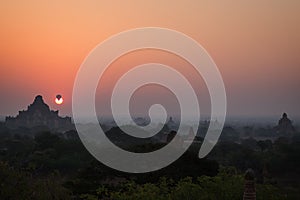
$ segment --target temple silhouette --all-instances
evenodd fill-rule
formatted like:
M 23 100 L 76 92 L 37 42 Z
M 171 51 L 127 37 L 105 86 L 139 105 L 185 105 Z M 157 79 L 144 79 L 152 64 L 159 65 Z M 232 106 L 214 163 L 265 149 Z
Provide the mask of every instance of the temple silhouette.
M 275 129 L 277 133 L 277 134 L 286 136 L 290 136 L 294 134 L 295 133 L 295 129 L 293 125 L 292 126 L 292 122 L 288 117 L 286 113 L 283 113 L 282 117 L 278 122 L 278 124 L 275 128 Z
M 72 122 L 70 117 L 60 117 L 58 114 L 58 110 L 56 111 L 50 110 L 49 106 L 45 103 L 42 96 L 38 95 L 39 96 L 36 96 L 33 103 L 28 106 L 27 110 L 19 111 L 19 114 L 15 117 L 8 116 L 5 120 L 6 126 L 9 128 L 23 128 L 46 127 L 51 130 L 60 131 L 70 130 L 73 126 Z

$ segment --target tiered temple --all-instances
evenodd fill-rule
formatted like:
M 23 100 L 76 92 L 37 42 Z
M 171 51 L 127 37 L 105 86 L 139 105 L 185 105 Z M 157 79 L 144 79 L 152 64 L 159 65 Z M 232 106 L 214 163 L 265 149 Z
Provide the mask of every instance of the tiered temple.
M 67 130 L 71 127 L 73 126 L 70 117 L 61 117 L 58 115 L 58 111 L 56 111 L 50 110 L 49 106 L 45 103 L 44 102 L 42 96 L 38 95 L 39 96 L 36 96 L 33 103 L 29 105 L 27 110 L 19 111 L 19 114 L 15 117 L 6 117 L 6 126 L 10 128 L 17 128 L 22 127 L 31 128 L 39 126 L 45 126 L 52 130 Z

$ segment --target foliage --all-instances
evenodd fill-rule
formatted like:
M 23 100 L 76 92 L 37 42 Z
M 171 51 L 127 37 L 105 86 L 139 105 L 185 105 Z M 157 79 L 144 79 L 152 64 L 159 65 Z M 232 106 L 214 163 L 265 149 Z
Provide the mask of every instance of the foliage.
M 200 145 L 193 146 L 179 159 L 170 165 L 158 171 L 142 174 L 131 174 L 119 172 L 108 167 L 95 160 L 86 150 L 78 138 L 67 139 L 62 135 L 45 132 L 39 134 L 34 138 L 22 134 L 14 135 L 6 131 L 0 138 L 0 199 L 85 199 L 89 200 L 98 199 L 123 199 L 127 200 L 144 199 L 171 199 L 212 199 L 229 199 L 233 200 L 242 198 L 244 187 L 244 179 L 242 175 L 248 167 L 254 169 L 258 183 L 256 186 L 257 190 L 257 199 L 299 199 L 299 183 L 298 179 L 300 171 L 299 155 L 300 151 L 299 135 L 292 140 L 286 138 L 280 138 L 273 143 L 269 140 L 259 141 L 252 139 L 245 140 L 241 144 L 226 140 L 217 144 L 207 159 L 199 159 L 197 155 Z M 160 147 L 161 144 L 146 144 L 129 147 L 139 153 L 144 149 L 149 150 Z M 235 166 L 233 167 L 221 167 L 223 166 Z
M 187 177 L 175 182 L 171 179 L 161 178 L 159 182 L 154 184 L 152 183 L 138 184 L 133 181 L 127 181 L 115 187 L 112 187 L 108 185 L 102 185 L 92 193 L 80 195 L 81 199 L 89 200 L 100 199 L 130 200 L 138 200 L 142 199 L 149 200 L 220 200 L 218 199 L 227 200 L 238 200 L 242 199 L 244 188 L 244 180 L 243 176 L 236 174 L 235 168 L 229 167 L 225 168 L 222 168 L 220 172 L 217 176 L 213 177 L 204 176 L 198 177 L 195 182 L 191 177 Z M 280 191 L 277 187 L 270 185 L 263 185 L 259 184 L 257 187 L 257 199 L 269 199 L 273 200 L 282 199 L 287 199 Z
M 45 178 L 35 178 L 30 175 L 15 169 L 11 167 L 6 163 L 0 162 L 0 178 L 1 182 L 0 187 L 0 195 L 1 199 L 6 199 L 17 200 L 22 199 L 27 200 L 25 199 L 31 200 L 38 199 L 36 200 L 58 199 L 56 200 L 63 199 L 70 199 L 70 192 L 66 189 L 62 187 L 61 183 L 61 179 L 59 174 L 52 174 Z

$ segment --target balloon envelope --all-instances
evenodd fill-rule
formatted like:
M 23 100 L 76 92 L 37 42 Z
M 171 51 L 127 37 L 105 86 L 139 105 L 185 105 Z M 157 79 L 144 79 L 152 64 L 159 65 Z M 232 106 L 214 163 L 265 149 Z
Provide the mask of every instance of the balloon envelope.
M 58 94 L 57 96 L 56 94 L 56 97 L 58 100 L 62 98 L 62 96 Z

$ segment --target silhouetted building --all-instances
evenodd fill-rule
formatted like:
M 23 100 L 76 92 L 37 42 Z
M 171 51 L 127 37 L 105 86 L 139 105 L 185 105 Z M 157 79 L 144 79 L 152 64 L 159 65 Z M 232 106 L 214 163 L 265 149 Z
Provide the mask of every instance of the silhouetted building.
M 178 126 L 175 122 L 172 117 L 169 117 L 169 121 L 166 123 L 169 129 L 175 131 L 177 131 L 178 127 Z
M 255 179 L 255 175 L 253 170 L 252 169 L 248 169 L 245 174 L 245 184 L 244 189 L 243 200 L 256 200 L 256 196 Z
M 15 117 L 6 117 L 5 123 L 8 128 L 18 128 L 23 127 L 27 128 L 40 127 L 47 127 L 51 130 L 68 130 L 73 127 L 70 117 L 61 117 L 58 115 L 58 111 L 56 111 L 50 110 L 49 106 L 45 103 L 44 102 L 42 96 L 38 95 L 39 96 L 36 96 L 33 103 L 28 106 L 27 110 L 19 111 L 19 114 Z
M 150 119 L 149 118 L 137 117 L 138 118 L 134 118 L 134 122 L 139 126 L 146 126 L 150 123 Z
M 282 118 L 278 121 L 278 125 L 275 128 L 278 134 L 286 136 L 290 136 L 295 132 L 295 128 L 293 127 L 292 122 L 288 117 L 286 113 L 283 113 Z

